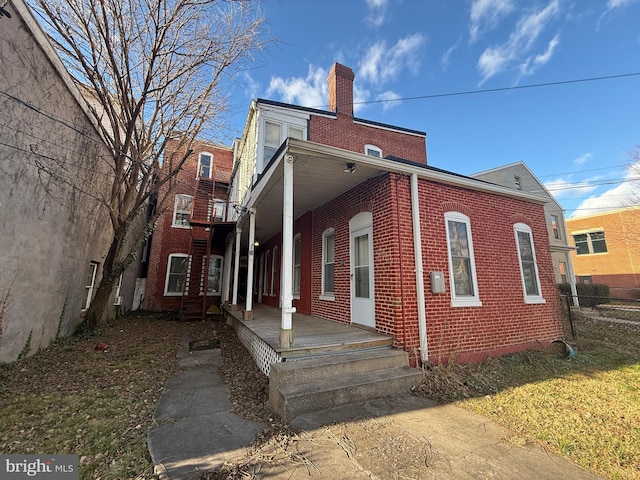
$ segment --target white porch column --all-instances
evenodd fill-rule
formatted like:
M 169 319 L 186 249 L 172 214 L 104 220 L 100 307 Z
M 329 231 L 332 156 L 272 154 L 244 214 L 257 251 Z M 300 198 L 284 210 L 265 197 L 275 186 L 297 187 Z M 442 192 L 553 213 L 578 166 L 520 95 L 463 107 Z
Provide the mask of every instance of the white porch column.
M 283 199 L 283 222 L 282 269 L 282 275 L 281 294 L 282 298 L 281 321 L 281 327 L 279 341 L 280 348 L 289 348 L 293 345 L 294 335 L 292 323 L 292 316 L 296 309 L 293 306 L 293 296 L 292 292 L 293 286 L 293 188 L 293 156 L 287 153 L 284 158 L 283 167 L 283 186 L 284 190 Z
M 222 291 L 222 295 L 221 302 L 223 305 L 227 303 L 229 299 L 229 292 L 231 276 L 231 266 L 233 250 L 233 241 L 229 239 L 228 240 L 225 247 L 225 251 L 223 268 L 224 276 L 223 274 Z
M 428 361 L 428 347 L 426 329 L 426 317 L 423 264 L 420 217 L 419 202 L 418 183 L 417 174 L 413 173 L 411 176 L 411 190 L 412 212 L 413 234 L 415 265 L 416 279 L 417 301 L 419 335 L 421 359 L 424 364 Z
M 237 310 L 238 285 L 240 258 L 241 236 L 242 232 L 242 228 L 236 228 L 235 249 L 234 277 L 233 285 L 232 300 L 232 305 L 231 307 L 232 311 Z
M 244 319 L 252 320 L 252 313 L 253 281 L 254 259 L 254 252 L 255 248 L 254 244 L 255 240 L 255 218 L 256 212 L 254 208 L 249 209 L 249 243 L 247 263 L 247 283 L 246 302 Z

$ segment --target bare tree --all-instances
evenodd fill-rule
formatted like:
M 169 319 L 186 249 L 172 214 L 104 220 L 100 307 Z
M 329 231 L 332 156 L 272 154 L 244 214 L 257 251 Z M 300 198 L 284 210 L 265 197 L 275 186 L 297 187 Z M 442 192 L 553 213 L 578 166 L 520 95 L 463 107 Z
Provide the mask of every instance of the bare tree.
M 104 188 L 57 176 L 53 180 L 69 185 L 95 200 L 108 211 L 113 237 L 103 265 L 103 276 L 86 316 L 87 327 L 93 328 L 101 321 L 115 280 L 134 259 L 137 252 L 148 236 L 172 192 L 172 186 L 189 153 L 189 142 L 222 121 L 226 107 L 225 88 L 233 77 L 266 43 L 261 34 L 262 19 L 256 2 L 236 0 L 33 0 L 35 9 L 44 21 L 45 27 L 65 66 L 80 85 L 110 154 L 108 160 L 109 184 Z M 188 152 L 178 158 L 163 157 L 166 141 L 177 136 L 182 143 L 180 151 Z M 150 219 L 142 217 L 151 198 L 157 199 L 157 207 Z

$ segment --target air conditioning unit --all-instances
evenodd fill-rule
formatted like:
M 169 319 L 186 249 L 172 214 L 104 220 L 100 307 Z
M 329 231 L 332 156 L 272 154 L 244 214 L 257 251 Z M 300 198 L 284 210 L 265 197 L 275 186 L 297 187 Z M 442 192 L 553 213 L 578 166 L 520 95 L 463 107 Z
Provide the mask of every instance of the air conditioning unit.
M 122 300 L 122 296 L 116 296 L 114 300 L 114 306 L 117 306 L 121 305 Z

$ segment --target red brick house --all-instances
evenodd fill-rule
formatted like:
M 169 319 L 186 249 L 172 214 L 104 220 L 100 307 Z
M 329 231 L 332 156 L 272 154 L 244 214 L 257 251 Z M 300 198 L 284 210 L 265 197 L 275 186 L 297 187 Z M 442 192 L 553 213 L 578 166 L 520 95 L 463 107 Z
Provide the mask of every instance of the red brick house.
M 312 109 L 261 99 L 252 102 L 242 137 L 235 142 L 229 198 L 236 223 L 212 247 L 224 265 L 221 298 L 228 312 L 241 311 L 244 319 L 251 322 L 256 306 L 268 306 L 281 312 L 277 339 L 275 363 L 280 353 L 296 346 L 294 313 L 361 327 L 391 337 L 395 348 L 409 352 L 414 362 L 477 361 L 485 357 L 543 346 L 563 336 L 544 207 L 549 198 L 431 167 L 427 164 L 426 133 L 358 118 L 353 115 L 353 70 L 335 63 L 329 76 L 329 110 Z M 151 259 L 146 307 L 151 308 L 176 308 L 180 298 L 166 298 L 173 255 L 186 253 L 171 240 L 180 230 L 170 226 L 175 210 L 159 224 L 153 241 L 160 244 L 158 260 Z
M 182 311 L 188 303 L 202 304 L 204 310 L 212 304 L 220 305 L 222 289 L 222 274 L 224 250 L 224 241 L 220 241 L 234 225 L 229 219 L 228 202 L 228 190 L 233 162 L 233 151 L 229 148 L 198 140 L 190 146 L 192 151 L 176 181 L 176 185 L 164 212 L 157 221 L 151 240 L 148 271 L 144 302 L 144 308 L 151 310 L 172 311 Z M 192 204 L 198 198 L 204 198 L 207 211 L 203 213 L 217 225 L 213 236 L 211 226 L 197 223 L 192 216 Z M 169 140 L 166 149 L 166 157 L 185 155 L 177 140 Z M 207 296 L 203 295 L 206 286 Z M 166 192 L 161 192 L 161 199 Z
M 420 360 L 436 362 L 452 358 L 465 361 L 541 346 L 562 336 L 560 317 L 544 209 L 547 198 L 430 167 L 427 163 L 425 133 L 353 117 L 353 71 L 336 63 L 329 74 L 329 112 L 262 100 L 253 101 L 242 138 L 237 145 L 231 198 L 242 206 L 236 236 L 237 253 L 246 252 L 248 276 L 246 303 L 238 302 L 235 290 L 230 305 L 244 310 L 244 318 L 251 318 L 254 303 L 281 308 L 280 348 L 286 348 L 295 342 L 291 317 L 296 312 L 361 326 L 393 336 L 395 347 L 414 353 Z

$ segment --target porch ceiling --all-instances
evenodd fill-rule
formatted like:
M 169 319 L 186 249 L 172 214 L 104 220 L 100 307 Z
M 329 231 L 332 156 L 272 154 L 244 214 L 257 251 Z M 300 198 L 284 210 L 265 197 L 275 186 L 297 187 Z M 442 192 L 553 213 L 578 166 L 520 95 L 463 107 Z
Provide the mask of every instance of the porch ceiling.
M 294 158 L 293 170 L 294 174 L 294 189 L 293 194 L 294 220 L 306 212 L 317 208 L 366 180 L 383 172 L 380 168 L 356 162 L 357 170 L 353 173 L 344 173 L 347 162 L 354 163 L 353 159 L 346 159 L 338 156 L 304 153 L 298 153 L 286 147 L 265 172 L 253 188 L 249 205 L 256 209 L 256 240 L 262 243 L 282 230 L 283 220 L 282 216 L 284 191 L 283 180 L 283 164 L 285 155 L 291 153 Z M 248 216 L 244 215 L 240 222 L 243 229 L 243 240 L 247 242 Z

